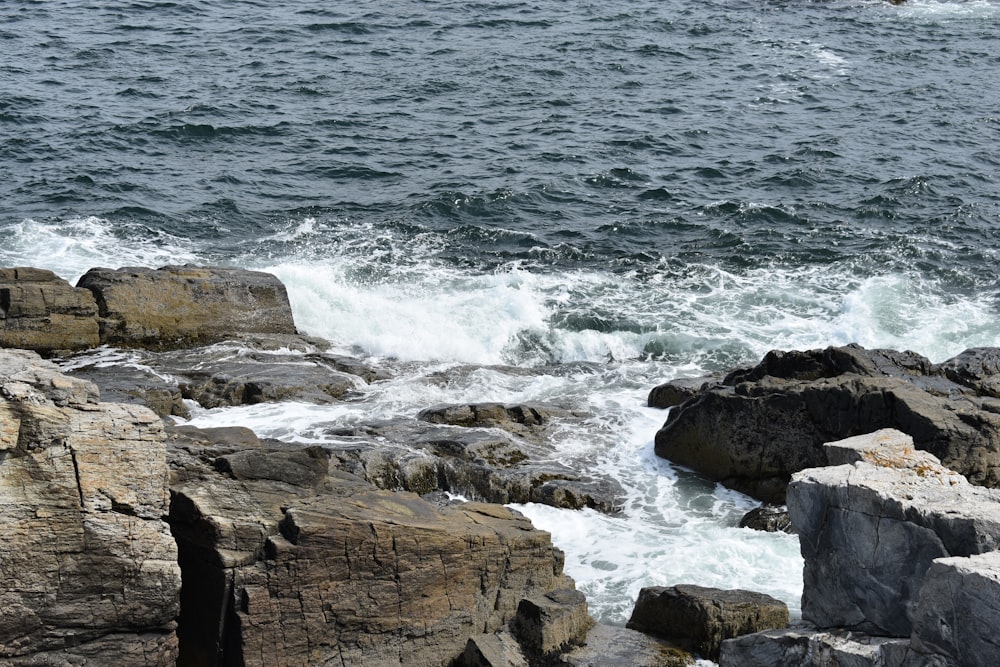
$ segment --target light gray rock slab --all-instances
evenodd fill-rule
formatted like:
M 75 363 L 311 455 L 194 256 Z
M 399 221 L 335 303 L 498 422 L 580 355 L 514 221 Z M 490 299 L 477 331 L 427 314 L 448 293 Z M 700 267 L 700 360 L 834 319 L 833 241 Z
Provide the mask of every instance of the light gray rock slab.
M 1000 495 L 997 491 L 971 485 L 962 477 L 941 466 L 903 460 L 896 462 L 890 457 L 875 464 L 866 462 L 805 470 L 794 475 L 788 491 L 789 514 L 800 537 L 800 545 L 804 560 L 803 619 L 822 627 L 844 627 L 872 634 L 909 637 L 918 594 L 933 559 L 951 556 L 963 556 L 995 550 L 1000 546 Z
M 938 559 L 933 562 L 921 590 L 914 620 L 913 640 L 915 646 L 925 651 L 944 655 L 948 663 L 961 667 L 983 667 L 996 665 L 1000 657 L 1000 552 L 991 552 L 986 554 Z

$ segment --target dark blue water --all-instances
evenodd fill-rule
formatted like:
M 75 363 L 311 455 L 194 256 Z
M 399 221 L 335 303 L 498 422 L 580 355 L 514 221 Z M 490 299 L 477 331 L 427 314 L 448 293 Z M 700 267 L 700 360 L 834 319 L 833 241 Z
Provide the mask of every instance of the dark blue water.
M 308 215 L 338 234 L 363 223 L 405 239 L 431 233 L 440 243 L 436 255 L 472 270 L 490 270 L 514 259 L 546 271 L 589 265 L 655 270 L 665 261 L 713 263 L 732 270 L 848 263 L 864 276 L 911 267 L 959 291 L 995 290 L 993 234 L 1000 212 L 1000 40 L 1000 7 L 991 3 L 928 2 L 896 7 L 877 2 L 365 2 L 344 6 L 323 2 L 91 2 L 6 0 L 0 8 L 0 164 L 4 183 L 0 222 L 5 228 L 29 218 L 47 225 L 86 215 L 107 219 L 121 238 L 171 236 L 190 241 L 199 254 L 222 261 L 257 251 L 256 239 Z

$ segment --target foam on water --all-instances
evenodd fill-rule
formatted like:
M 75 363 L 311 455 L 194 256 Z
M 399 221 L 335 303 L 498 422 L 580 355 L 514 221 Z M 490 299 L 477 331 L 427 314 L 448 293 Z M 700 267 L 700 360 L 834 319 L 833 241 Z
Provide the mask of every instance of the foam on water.
M 51 270 L 73 284 L 88 270 L 95 267 L 149 266 L 156 267 L 168 264 L 180 264 L 198 261 L 189 241 L 146 229 L 123 229 L 121 225 L 96 216 L 85 216 L 45 222 L 28 219 L 6 225 L 0 232 L 5 237 L 0 253 L 0 266 L 31 266 Z

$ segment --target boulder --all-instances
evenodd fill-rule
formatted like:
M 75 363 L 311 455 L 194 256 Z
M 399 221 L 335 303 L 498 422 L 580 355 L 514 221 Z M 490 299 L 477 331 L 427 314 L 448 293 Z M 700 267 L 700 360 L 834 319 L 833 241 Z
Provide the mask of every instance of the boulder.
M 471 404 L 448 404 L 435 406 L 421 411 L 417 415 L 417 419 L 431 423 L 466 427 L 499 428 L 522 437 L 531 437 L 538 434 L 554 418 L 565 418 L 575 416 L 571 412 L 554 405 L 538 403 L 512 404 L 491 403 L 475 403 Z
M 89 291 L 72 287 L 69 283 L 47 270 L 22 267 L 0 269 L 0 347 L 34 350 L 47 356 L 57 353 L 92 348 L 99 344 L 96 300 Z
M 970 352 L 936 366 L 917 354 L 846 346 L 800 352 L 771 352 L 755 368 L 736 370 L 717 383 L 706 383 L 699 392 L 671 411 L 655 439 L 655 453 L 764 501 L 782 505 L 791 473 L 826 464 L 822 443 L 892 427 L 913 436 L 917 448 L 931 452 L 947 466 L 967 476 L 973 483 L 1000 486 L 1000 400 L 991 393 L 992 353 L 982 350 Z
M 965 557 L 940 558 L 933 561 L 925 577 L 914 616 L 913 645 L 922 652 L 943 656 L 948 665 L 981 666 L 995 665 L 1000 652 L 1000 639 L 997 635 L 997 629 L 1000 625 L 1000 552 L 993 552 Z
M 648 587 L 641 590 L 633 612 L 625 627 L 666 639 L 680 647 L 714 660 L 718 658 L 720 644 L 725 639 L 769 629 L 786 627 L 789 622 L 788 607 L 782 602 L 765 594 L 741 590 L 723 590 L 690 585 L 679 585 L 671 587 Z
M 927 452 L 915 452 L 902 434 L 888 438 L 894 447 L 883 448 L 887 433 L 871 435 L 867 452 L 861 439 L 830 445 L 835 461 L 847 456 L 859 458 L 858 462 L 797 472 L 788 488 L 788 512 L 799 535 L 804 564 L 803 618 L 821 628 L 840 627 L 875 635 L 908 637 L 911 633 L 918 596 L 926 581 L 931 563 L 938 558 L 985 553 L 1000 548 L 1000 491 L 971 485 L 965 478 L 937 463 Z
M 410 493 L 379 490 L 351 475 L 328 469 L 328 457 L 320 447 L 271 449 L 268 445 L 226 455 L 196 477 L 190 468 L 185 480 L 174 485 L 170 521 L 177 538 L 185 584 L 180 626 L 181 663 L 260 665 L 327 664 L 448 664 L 464 655 L 491 655 L 502 664 L 519 664 L 508 631 L 523 605 L 530 619 L 545 621 L 522 635 L 521 651 L 538 654 L 581 635 L 580 625 L 589 625 L 585 604 L 562 572 L 562 558 L 546 533 L 534 529 L 526 518 L 501 506 L 470 503 L 439 507 Z
M 659 385 L 653 388 L 647 396 L 647 406 L 664 409 L 671 408 L 680 404 L 687 400 L 696 396 L 714 383 L 722 382 L 724 375 L 689 378 L 678 378 Z
M 93 268 L 80 279 L 77 286 L 91 291 L 98 305 L 101 343 L 122 347 L 140 347 L 152 349 L 172 349 L 220 342 L 241 334 L 295 334 L 296 330 L 285 288 L 277 278 L 268 273 L 220 267 L 168 266 L 156 270 L 136 267 L 117 269 Z
M 798 624 L 793 627 L 771 630 L 722 641 L 719 659 L 719 667 L 953 667 L 954 663 L 950 663 L 940 656 L 922 654 L 912 649 L 908 638 L 875 637 L 847 630 L 819 630 L 807 624 Z
M 56 366 L 27 351 L 0 349 L 0 533 L 0 569 L 5 583 L 0 591 L 0 663 L 16 665 L 65 664 L 173 665 L 178 652 L 175 630 L 181 581 L 176 546 L 164 520 L 168 505 L 168 474 L 162 421 L 145 407 L 100 402 L 94 384 L 62 375 Z
M 786 508 L 787 507 L 765 504 L 746 513 L 741 519 L 737 526 L 765 532 L 778 532 L 795 533 Z

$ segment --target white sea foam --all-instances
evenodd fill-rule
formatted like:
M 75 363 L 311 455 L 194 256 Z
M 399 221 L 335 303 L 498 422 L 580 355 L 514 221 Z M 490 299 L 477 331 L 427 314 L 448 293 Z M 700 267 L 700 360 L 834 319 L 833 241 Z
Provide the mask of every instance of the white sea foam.
M 168 264 L 180 264 L 197 261 L 197 255 L 192 252 L 189 241 L 171 237 L 164 233 L 140 235 L 115 235 L 114 230 L 122 230 L 122 225 L 94 216 L 85 216 L 45 222 L 28 219 L 7 226 L 2 230 L 5 237 L 0 253 L 0 266 L 31 266 L 48 269 L 74 284 L 89 268 L 100 267 L 143 266 L 156 267 Z

